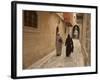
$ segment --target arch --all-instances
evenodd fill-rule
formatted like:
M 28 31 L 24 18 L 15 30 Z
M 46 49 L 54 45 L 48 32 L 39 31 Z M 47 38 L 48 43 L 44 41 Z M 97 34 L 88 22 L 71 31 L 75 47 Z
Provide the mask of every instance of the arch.
M 72 37 L 78 39 L 79 39 L 80 31 L 80 29 L 78 25 L 74 25 L 73 29 L 72 30 Z
M 59 31 L 59 29 L 57 25 L 56 30 L 56 35 Z

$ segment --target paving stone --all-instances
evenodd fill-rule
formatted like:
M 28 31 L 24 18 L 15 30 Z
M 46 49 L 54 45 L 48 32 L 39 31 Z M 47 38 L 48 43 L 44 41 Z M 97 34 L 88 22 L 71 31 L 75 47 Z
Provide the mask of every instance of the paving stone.
M 63 47 L 61 56 L 56 56 L 56 52 L 55 55 L 51 56 L 53 57 L 48 58 L 48 59 L 43 65 L 39 66 L 38 65 L 36 66 L 33 65 L 32 68 L 52 68 L 65 67 L 79 67 L 84 66 L 84 61 L 83 56 L 81 51 L 81 47 L 80 43 L 78 39 L 75 39 L 73 40 L 74 44 L 74 51 L 75 52 L 71 53 L 70 57 L 66 57 L 65 54 L 66 50 L 65 52 L 66 48 L 64 45 Z M 50 54 L 52 54 L 51 52 Z

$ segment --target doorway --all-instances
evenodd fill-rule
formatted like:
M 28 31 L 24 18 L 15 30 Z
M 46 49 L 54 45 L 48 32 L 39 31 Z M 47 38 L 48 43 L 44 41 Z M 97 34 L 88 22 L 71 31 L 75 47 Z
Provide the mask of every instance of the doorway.
M 76 39 L 79 39 L 80 31 L 80 29 L 78 25 L 74 25 L 72 32 L 72 37 Z

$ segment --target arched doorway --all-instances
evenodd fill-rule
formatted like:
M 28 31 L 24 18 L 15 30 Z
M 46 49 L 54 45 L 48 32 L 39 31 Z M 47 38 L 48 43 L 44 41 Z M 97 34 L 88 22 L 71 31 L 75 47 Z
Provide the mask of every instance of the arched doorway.
M 56 28 L 56 36 L 59 31 L 58 25 Z
M 74 25 L 72 32 L 72 37 L 78 39 L 79 39 L 80 29 L 78 25 Z

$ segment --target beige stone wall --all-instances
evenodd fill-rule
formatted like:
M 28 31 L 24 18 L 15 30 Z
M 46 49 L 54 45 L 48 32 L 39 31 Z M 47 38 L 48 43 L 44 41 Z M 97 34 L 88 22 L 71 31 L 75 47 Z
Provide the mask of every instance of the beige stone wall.
M 91 59 L 90 61 L 91 57 L 91 51 L 90 53 L 91 45 L 90 47 L 91 41 L 91 36 L 90 38 L 91 34 L 91 28 L 90 21 L 91 23 L 91 18 L 90 14 L 84 14 L 82 23 L 80 25 L 80 33 L 81 31 L 80 36 L 80 42 L 81 42 L 83 57 L 84 55 L 85 65 L 89 66 L 87 65 L 91 65 Z
M 48 12 L 37 12 L 38 16 L 38 28 L 33 28 L 26 26 L 23 27 L 23 67 L 24 69 L 27 68 L 35 62 L 42 58 L 46 55 L 48 54 L 55 49 L 55 43 L 56 33 L 56 29 L 57 25 L 58 25 L 60 30 L 60 33 L 63 38 L 64 39 L 65 39 L 65 35 L 66 36 L 64 32 L 64 26 L 65 26 L 63 22 L 57 14 Z M 58 24 L 58 20 L 60 20 L 60 24 L 59 25 Z
M 87 62 L 88 60 L 87 65 L 91 65 L 91 15 L 89 14 L 86 15 L 87 21 L 86 26 L 87 24 L 86 31 L 86 41 L 85 45 L 88 58 Z

